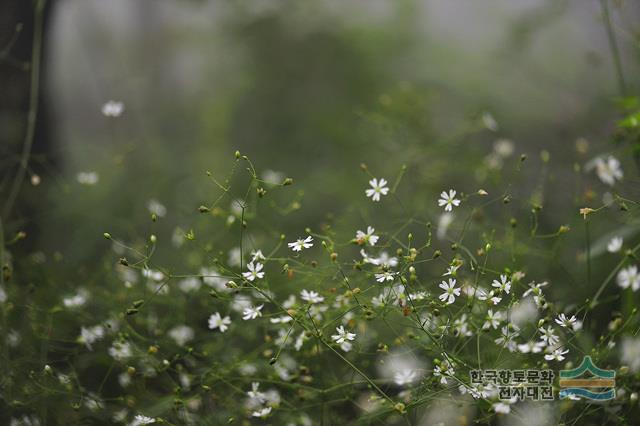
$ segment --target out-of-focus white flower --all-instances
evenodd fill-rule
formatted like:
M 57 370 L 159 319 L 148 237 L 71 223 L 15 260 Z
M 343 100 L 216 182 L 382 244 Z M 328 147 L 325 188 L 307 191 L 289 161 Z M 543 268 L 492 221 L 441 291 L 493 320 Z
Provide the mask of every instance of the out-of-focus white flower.
M 171 337 L 179 346 L 183 346 L 194 338 L 194 331 L 191 327 L 184 325 L 179 325 L 172 328 L 168 333 L 169 337 Z
M 365 190 L 366 196 L 372 198 L 373 201 L 376 202 L 380 201 L 381 195 L 387 195 L 390 189 L 386 186 L 387 182 L 383 177 L 378 182 L 378 178 L 374 178 L 369 181 L 371 188 Z
M 74 308 L 82 306 L 88 301 L 89 294 L 86 290 L 80 289 L 77 294 L 64 298 L 63 301 L 64 306 L 68 308 Z
M 499 126 L 497 122 L 490 112 L 483 112 L 482 116 L 481 117 L 482 124 L 489 130 L 493 131 L 494 132 L 498 130 Z
M 79 339 L 79 342 L 85 344 L 88 349 L 92 351 L 92 344 L 99 340 L 103 338 L 105 334 L 105 328 L 101 325 L 94 325 L 96 326 L 85 328 L 87 327 L 81 327 L 81 331 Z
M 283 173 L 267 169 L 263 172 L 262 176 L 262 180 L 266 183 L 272 186 L 278 185 L 282 183 L 284 181 L 285 177 Z
M 399 386 L 403 386 L 408 385 L 414 382 L 417 378 L 417 372 L 411 369 L 405 369 L 400 371 L 399 371 L 394 374 L 394 382 Z
M 93 185 L 97 184 L 99 180 L 99 176 L 97 172 L 80 172 L 76 175 L 76 179 L 80 184 L 85 185 Z
M 119 101 L 110 100 L 103 104 L 101 111 L 104 116 L 109 117 L 114 117 L 112 118 L 119 117 L 124 111 L 124 103 Z
M 441 214 L 438 221 L 437 230 L 436 235 L 439 240 L 443 240 L 446 236 L 449 226 L 453 223 L 454 217 L 453 213 L 447 212 Z
M 633 265 L 623 269 L 618 272 L 617 279 L 617 283 L 621 288 L 625 289 L 631 287 L 632 291 L 637 291 L 640 287 L 640 275 L 638 272 L 637 266 Z
M 630 370 L 635 373 L 635 372 L 640 371 L 640 338 L 625 337 L 622 342 L 621 349 L 621 359 L 624 364 L 629 366 Z
M 166 207 L 157 200 L 155 199 L 150 199 L 147 203 L 147 207 L 148 211 L 152 214 L 154 214 L 159 217 L 163 217 L 166 215 L 167 211 Z
M 132 356 L 132 353 L 130 345 L 128 342 L 121 342 L 115 341 L 109 349 L 108 352 L 110 356 L 119 361 L 124 360 Z
M 141 426 L 156 423 L 156 419 L 147 416 L 141 415 L 136 415 L 134 418 L 133 422 L 130 423 L 130 426 Z
M 186 293 L 187 293 L 199 290 L 201 287 L 201 282 L 198 278 L 194 277 L 188 277 L 178 282 L 178 286 L 180 290 Z
M 222 317 L 217 311 L 209 317 L 208 324 L 209 329 L 213 330 L 217 328 L 223 333 L 227 330 L 229 325 L 231 324 L 231 320 L 229 316 Z
M 272 411 L 272 407 L 268 406 L 270 407 L 265 407 L 252 412 L 252 416 L 255 417 L 266 418 L 271 412 Z
M 620 162 L 616 158 L 612 156 L 608 156 L 606 160 L 598 157 L 595 161 L 596 172 L 601 181 L 606 184 L 612 186 L 615 184 L 616 180 L 622 180 L 623 176 L 623 172 L 620 166 Z
M 320 296 L 318 292 L 312 291 L 308 291 L 305 289 L 303 289 L 300 294 L 301 294 L 301 299 L 313 304 L 320 303 L 324 301 L 324 297 Z
M 610 253 L 614 253 L 619 252 L 622 247 L 623 243 L 623 238 L 618 236 L 614 237 L 609 241 L 607 245 L 607 249 Z

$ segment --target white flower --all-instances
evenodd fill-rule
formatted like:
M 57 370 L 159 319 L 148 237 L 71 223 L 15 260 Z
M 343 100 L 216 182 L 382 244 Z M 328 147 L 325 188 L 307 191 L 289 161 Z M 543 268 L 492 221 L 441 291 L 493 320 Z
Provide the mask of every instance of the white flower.
M 564 313 L 561 313 L 555 320 L 556 323 L 563 327 L 568 328 L 573 328 L 577 322 L 577 318 L 573 314 L 572 316 L 568 318 Z
M 129 342 L 113 342 L 112 346 L 109 348 L 108 352 L 110 356 L 119 361 L 124 360 L 132 356 L 131 348 Z
M 446 304 L 450 304 L 454 303 L 456 296 L 460 296 L 460 288 L 455 288 L 456 280 L 450 278 L 448 282 L 442 281 L 439 287 L 444 290 L 444 293 L 439 296 L 439 298 L 442 302 L 446 302 Z
M 141 415 L 136 415 L 134 418 L 133 422 L 130 423 L 130 426 L 141 426 L 156 423 L 156 419 L 147 416 Z
M 183 346 L 194 338 L 194 331 L 191 327 L 184 325 L 178 325 L 171 329 L 168 334 L 179 346 Z
M 538 342 L 530 341 L 528 342 L 523 344 L 519 344 L 517 345 L 518 351 L 525 354 L 530 353 L 540 353 L 546 345 L 542 342 Z
M 320 303 L 324 301 L 324 297 L 320 296 L 318 292 L 312 291 L 308 291 L 305 289 L 303 289 L 300 294 L 301 294 L 301 299 L 313 304 Z
M 453 206 L 460 206 L 460 200 L 455 198 L 456 194 L 456 190 L 450 189 L 448 195 L 446 191 L 443 191 L 440 195 L 441 198 L 438 200 L 438 204 L 440 207 L 444 206 L 445 211 L 452 211 Z
M 307 236 L 304 240 L 300 238 L 298 239 L 294 242 L 288 243 L 288 246 L 294 251 L 300 251 L 304 248 L 309 248 L 313 246 L 313 239 L 311 236 Z
M 208 321 L 208 325 L 209 329 L 213 330 L 217 328 L 223 333 L 227 330 L 229 325 L 231 324 L 231 320 L 229 316 L 221 317 L 220 313 L 216 312 L 209 317 Z
M 447 275 L 455 276 L 456 273 L 459 268 L 460 268 L 461 264 L 456 264 L 448 267 L 446 272 L 442 275 L 445 276 L 449 276 Z
M 103 338 L 105 333 L 104 327 L 101 325 L 97 325 L 90 328 L 81 327 L 81 332 L 79 340 L 82 344 L 83 342 L 89 350 L 92 350 L 92 344 L 97 341 Z
M 248 271 L 242 273 L 242 276 L 249 281 L 253 281 L 256 279 L 262 279 L 265 274 L 262 270 L 264 265 L 261 263 L 257 263 L 254 265 L 253 261 L 247 264 Z
M 167 211 L 166 207 L 157 200 L 155 199 L 150 199 L 147 204 L 147 208 L 150 213 L 155 215 L 159 217 L 163 217 L 166 215 Z
M 492 287 L 494 287 L 507 294 L 511 293 L 510 292 L 511 286 L 511 282 L 508 280 L 506 275 L 500 275 L 500 281 L 496 280 L 493 280 L 492 285 Z
M 253 417 L 257 417 L 264 418 L 268 416 L 271 412 L 272 411 L 272 407 L 265 407 L 251 413 Z
M 417 376 L 417 371 L 410 369 L 405 369 L 395 372 L 393 380 L 398 386 L 402 386 L 407 385 L 412 383 L 416 380 Z
M 554 334 L 554 329 L 550 326 L 545 327 L 547 328 L 542 327 L 538 328 L 541 333 L 540 337 L 541 341 L 545 342 L 547 346 L 554 346 L 559 342 L 559 338 L 558 336 Z
M 618 236 L 614 237 L 609 241 L 607 245 L 607 249 L 610 253 L 614 253 L 619 252 L 622 247 L 623 243 L 623 238 Z
M 621 353 L 621 360 L 624 365 L 628 365 L 631 371 L 635 373 L 640 370 L 640 338 L 625 337 L 622 342 Z
M 199 290 L 201 287 L 201 282 L 198 278 L 194 277 L 187 277 L 179 282 L 177 286 L 181 289 L 180 290 L 186 293 Z
M 249 398 L 255 401 L 259 404 L 263 404 L 267 399 L 266 395 L 262 392 L 259 391 L 259 386 L 261 385 L 257 382 L 252 382 L 252 389 L 246 393 L 249 397 Z
M 266 260 L 266 259 L 261 250 L 255 250 L 250 253 L 250 254 L 252 258 L 252 262 L 257 261 L 255 260 L 261 261 Z
M 487 312 L 486 320 L 482 327 L 484 329 L 488 329 L 492 327 L 495 329 L 497 329 L 500 323 L 504 318 L 501 312 L 498 312 L 500 311 L 494 313 L 490 308 Z
M 334 341 L 339 344 L 341 344 L 347 341 L 347 340 L 352 341 L 355 339 L 356 335 L 355 333 L 351 333 L 345 330 L 344 326 L 338 326 L 340 327 L 336 327 L 337 335 L 333 335 L 331 336 Z
M 453 366 L 448 360 L 444 360 L 444 361 L 434 367 L 433 372 L 433 376 L 440 377 L 440 383 L 447 385 L 447 376 L 452 377 L 455 373 Z
M 384 268 L 388 268 L 397 266 L 398 262 L 397 257 L 390 257 L 386 251 L 381 252 L 378 258 L 369 257 L 365 251 L 361 249 L 360 253 L 365 263 L 370 263 L 374 265 L 381 266 Z
M 384 178 L 379 179 L 374 178 L 369 181 L 371 188 L 365 190 L 366 197 L 371 197 L 373 201 L 377 202 L 381 200 L 380 199 L 381 194 L 386 196 L 390 189 L 387 186 L 386 188 L 387 182 Z
M 77 294 L 63 299 L 63 303 L 65 307 L 70 308 L 75 308 L 84 305 L 87 301 L 89 295 L 86 290 L 80 289 Z
M 80 172 L 76 175 L 76 179 L 80 184 L 85 185 L 94 185 L 99 182 L 99 177 L 98 173 L 94 172 Z
M 123 102 L 116 101 L 112 100 L 107 101 L 102 107 L 101 111 L 104 116 L 111 117 L 118 117 L 122 114 L 124 110 L 124 106 Z
M 544 355 L 545 360 L 550 361 L 554 360 L 558 361 L 562 361 L 566 358 L 563 356 L 569 352 L 569 350 L 564 350 L 563 352 L 562 348 L 558 348 L 558 349 L 553 350 L 553 352 Z
M 255 318 L 260 317 L 262 316 L 262 315 L 261 311 L 264 305 L 260 305 L 255 307 L 251 306 L 248 307 L 243 310 L 243 320 L 257 319 Z
M 356 235 L 356 239 L 359 244 L 369 244 L 373 246 L 378 242 L 379 236 L 374 235 L 375 229 L 369 225 L 366 233 L 360 230 L 357 231 Z
M 488 129 L 495 132 L 499 129 L 499 126 L 497 122 L 490 112 L 483 112 L 482 117 L 481 115 L 481 120 L 484 126 Z
M 501 327 L 501 336 L 493 341 L 502 347 L 506 347 L 510 352 L 515 352 L 518 348 L 516 343 L 514 339 L 520 334 L 517 330 L 512 331 L 509 327 L 509 325 Z
M 622 180 L 623 176 L 623 172 L 620 166 L 620 162 L 613 156 L 609 156 L 606 161 L 601 158 L 596 159 L 595 165 L 596 167 L 596 172 L 601 181 L 606 184 L 610 186 L 614 185 L 616 180 Z
M 510 404 L 502 402 L 496 402 L 498 403 L 493 403 L 492 406 L 493 410 L 497 413 L 504 414 L 509 414 L 511 410 L 510 405 Z
M 375 274 L 376 281 L 380 282 L 389 281 L 393 281 L 396 274 L 397 273 L 387 271 L 383 271 L 385 272 Z
M 618 273 L 617 278 L 617 283 L 621 288 L 625 289 L 631 287 L 633 291 L 637 291 L 640 287 L 640 275 L 638 272 L 637 266 L 630 266 L 623 269 Z

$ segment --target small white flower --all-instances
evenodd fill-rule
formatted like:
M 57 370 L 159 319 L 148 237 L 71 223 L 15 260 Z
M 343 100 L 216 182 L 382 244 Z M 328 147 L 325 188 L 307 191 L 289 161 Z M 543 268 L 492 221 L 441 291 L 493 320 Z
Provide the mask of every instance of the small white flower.
M 76 175 L 76 179 L 80 184 L 85 185 L 93 185 L 97 184 L 99 180 L 99 176 L 98 173 L 94 172 L 80 172 Z
M 623 269 L 618 273 L 617 278 L 617 283 L 621 288 L 625 289 L 631 287 L 633 291 L 637 291 L 640 287 L 640 275 L 638 272 L 637 266 L 630 266 Z
M 510 404 L 502 402 L 492 403 L 492 407 L 495 412 L 501 414 L 509 414 L 511 410 L 510 405 Z
M 251 390 L 247 392 L 248 397 L 253 400 L 254 400 L 259 404 L 263 404 L 267 399 L 266 395 L 262 392 L 259 391 L 259 386 L 261 385 L 257 382 L 252 382 L 252 388 Z
M 559 338 L 556 334 L 555 336 L 554 329 L 550 326 L 545 327 L 547 328 L 542 327 L 538 328 L 541 334 L 540 339 L 548 346 L 554 346 L 559 342 Z
M 461 264 L 456 264 L 448 267 L 446 272 L 442 275 L 445 276 L 449 276 L 447 275 L 455 276 L 458 269 L 460 268 Z
M 142 426 L 151 424 L 156 423 L 156 419 L 147 416 L 141 415 L 136 415 L 134 418 L 133 422 L 130 423 L 130 426 Z
M 81 331 L 79 340 L 82 344 L 83 342 L 89 350 L 92 350 L 92 344 L 99 340 L 100 340 L 104 337 L 105 333 L 104 327 L 101 325 L 97 325 L 95 326 L 86 328 L 81 326 Z
M 104 116 L 111 117 L 119 117 L 124 111 L 124 106 L 123 102 L 116 101 L 112 100 L 107 101 L 102 107 L 101 111 Z
M 460 295 L 460 288 L 455 288 L 456 280 L 450 278 L 447 283 L 446 281 L 442 281 L 439 287 L 445 291 L 438 297 L 442 302 L 446 302 L 446 304 L 451 304 L 455 302 L 455 297 Z
M 393 380 L 398 386 L 402 386 L 407 385 L 412 383 L 416 380 L 417 376 L 417 371 L 410 369 L 405 369 L 395 372 Z
M 253 261 L 247 264 L 248 271 L 242 273 L 242 276 L 249 281 L 253 281 L 256 279 L 261 279 L 265 276 L 265 272 L 261 270 L 263 269 L 263 263 L 257 263 L 254 265 Z
M 305 289 L 303 289 L 300 294 L 301 294 L 301 299 L 313 304 L 320 303 L 324 301 L 324 297 L 320 296 L 318 292 L 312 291 L 308 291 Z
M 561 313 L 555 320 L 556 323 L 563 327 L 568 328 L 573 328 L 577 322 L 577 318 L 573 314 L 571 317 L 567 317 L 564 313 Z
M 208 324 L 209 329 L 213 330 L 217 328 L 223 333 L 227 330 L 229 325 L 231 324 L 231 320 L 229 316 L 221 317 L 220 313 L 216 312 L 209 317 Z
M 374 234 L 375 230 L 373 227 L 369 226 L 368 225 L 366 233 L 360 230 L 357 231 L 356 236 L 356 241 L 360 244 L 368 244 L 374 246 L 377 242 L 380 237 Z
M 191 327 L 184 325 L 180 325 L 171 329 L 168 334 L 179 346 L 183 346 L 194 338 L 194 331 Z
M 620 162 L 613 156 L 609 156 L 606 161 L 601 158 L 596 159 L 595 165 L 596 167 L 596 172 L 601 181 L 606 184 L 610 186 L 614 185 L 616 180 L 622 180 L 623 176 L 623 172 L 620 166 Z
M 607 245 L 607 249 L 610 253 L 614 253 L 619 252 L 622 247 L 623 243 L 623 238 L 618 236 L 614 237 L 609 241 Z
M 500 324 L 500 323 L 504 318 L 501 312 L 498 312 L 500 311 L 494 313 L 490 308 L 487 312 L 486 320 L 482 327 L 484 329 L 488 329 L 492 327 L 496 330 Z
M 531 353 L 539 353 L 543 350 L 545 346 L 544 342 L 539 342 L 529 341 L 529 342 L 522 344 L 518 344 L 517 347 L 518 351 L 524 354 Z
M 270 407 L 265 407 L 258 410 L 252 412 L 252 416 L 255 417 L 265 418 L 266 417 L 271 413 L 272 409 L 272 407 L 268 406 Z
M 393 281 L 396 274 L 397 273 L 386 271 L 381 272 L 383 273 L 376 273 L 375 275 L 376 281 L 380 282 L 389 281 Z
M 455 373 L 453 366 L 448 360 L 444 360 L 444 361 L 434 367 L 433 372 L 433 377 L 440 377 L 440 383 L 446 385 L 447 383 L 447 377 L 452 377 Z
M 340 327 L 336 327 L 337 335 L 333 335 L 331 336 L 334 341 L 339 344 L 341 344 L 347 341 L 347 340 L 352 341 L 355 339 L 356 335 L 355 333 L 351 333 L 345 330 L 344 326 L 338 326 Z
M 243 310 L 243 320 L 250 320 L 258 318 L 256 317 L 261 317 L 262 315 L 261 311 L 264 305 L 259 305 L 255 307 L 251 306 L 248 307 Z
M 502 347 L 506 347 L 510 352 L 515 352 L 518 348 L 518 347 L 514 339 L 520 334 L 517 330 L 511 330 L 508 323 L 508 325 L 501 328 L 501 336 L 493 341 Z
M 381 195 L 387 195 L 390 189 L 386 186 L 388 182 L 383 178 L 379 179 L 374 178 L 369 181 L 371 188 L 365 190 L 366 196 L 372 198 L 372 200 L 376 202 L 380 201 Z
M 159 217 L 163 217 L 166 215 L 167 211 L 166 207 L 157 200 L 155 199 L 150 199 L 147 204 L 147 208 L 150 213 L 153 214 L 157 215 Z
M 564 354 L 565 355 L 570 351 L 568 350 L 564 350 L 563 352 L 562 348 L 558 348 L 558 349 L 553 350 L 553 352 L 544 355 L 545 360 L 550 361 L 554 360 L 559 361 L 563 361 L 565 358 Z
M 252 260 L 252 262 L 258 261 L 262 261 L 266 260 L 266 259 L 261 250 L 255 250 L 250 253 Z
M 507 294 L 511 293 L 510 292 L 511 286 L 511 281 L 508 280 L 506 275 L 500 275 L 500 281 L 496 280 L 495 279 L 492 283 L 492 287 L 494 287 Z
M 440 195 L 441 198 L 438 200 L 438 204 L 440 207 L 444 206 L 445 211 L 452 211 L 453 206 L 459 206 L 461 201 L 455 198 L 456 194 L 456 191 L 450 188 L 449 193 L 443 191 Z
M 304 239 L 300 238 L 298 239 L 294 242 L 288 243 L 288 246 L 294 251 L 300 251 L 304 248 L 309 248 L 313 246 L 313 238 L 310 236 L 308 236 Z
M 86 303 L 89 295 L 86 290 L 80 289 L 77 294 L 63 299 L 63 303 L 65 307 L 70 308 L 74 308 L 82 306 Z
M 132 353 L 130 345 L 128 342 L 119 342 L 115 341 L 109 349 L 108 352 L 110 356 L 119 361 L 124 360 L 132 356 Z

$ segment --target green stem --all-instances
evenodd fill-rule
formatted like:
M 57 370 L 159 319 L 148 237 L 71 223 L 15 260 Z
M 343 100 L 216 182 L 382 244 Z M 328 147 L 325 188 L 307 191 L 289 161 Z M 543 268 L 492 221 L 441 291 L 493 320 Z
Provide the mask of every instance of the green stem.
M 12 186 L 4 207 L 3 216 L 8 219 L 25 177 L 34 139 L 39 102 L 40 65 L 41 61 L 42 40 L 44 7 L 46 0 L 38 0 L 35 5 L 34 20 L 34 31 L 32 48 L 31 69 L 29 106 L 27 121 L 27 128 L 18 170 L 12 184 Z
M 627 91 L 621 61 L 619 50 L 615 34 L 613 30 L 608 2 L 608 0 L 600 0 L 601 7 L 609 45 L 616 73 L 619 90 L 621 96 L 625 96 Z

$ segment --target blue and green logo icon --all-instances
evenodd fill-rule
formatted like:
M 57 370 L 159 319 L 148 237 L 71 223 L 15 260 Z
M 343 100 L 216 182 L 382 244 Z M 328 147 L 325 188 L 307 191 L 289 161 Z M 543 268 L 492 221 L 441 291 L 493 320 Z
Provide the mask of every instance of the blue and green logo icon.
M 590 356 L 585 356 L 579 366 L 574 369 L 568 370 L 560 370 L 560 398 L 580 397 L 598 401 L 603 401 L 610 400 L 615 398 L 615 371 L 600 369 L 594 364 Z M 586 377 L 580 378 L 583 374 Z M 586 375 L 587 372 L 591 374 Z

